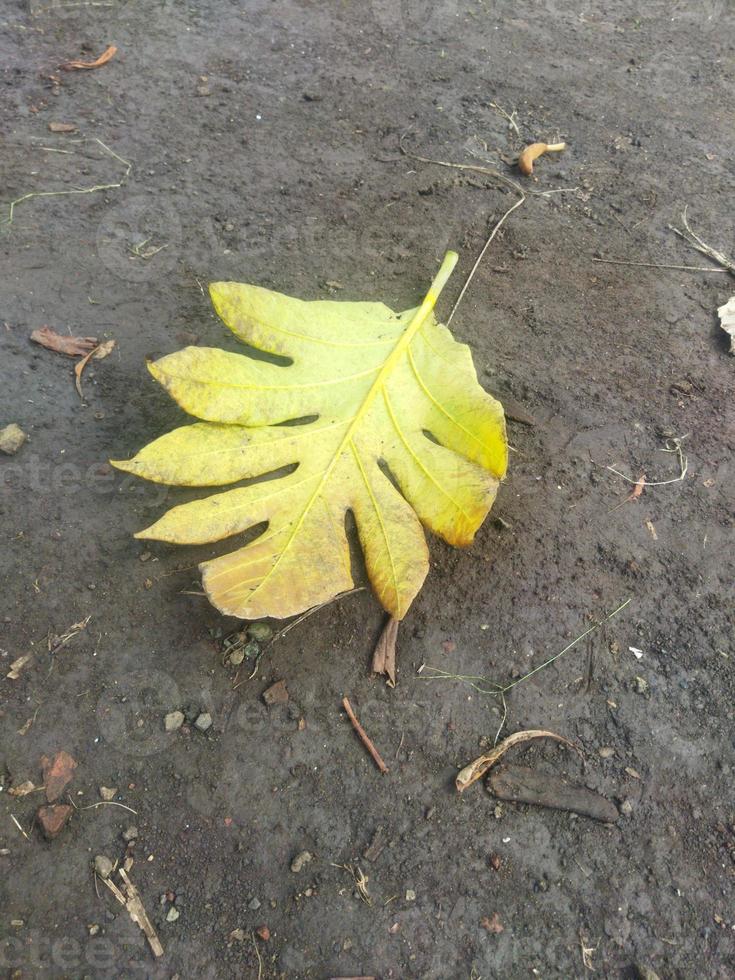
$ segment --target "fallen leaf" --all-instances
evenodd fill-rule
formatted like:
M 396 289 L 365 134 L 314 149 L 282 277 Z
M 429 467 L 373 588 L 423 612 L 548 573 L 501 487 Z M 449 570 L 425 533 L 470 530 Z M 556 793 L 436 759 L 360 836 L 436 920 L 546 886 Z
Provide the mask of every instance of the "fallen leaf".
M 646 482 L 645 474 L 641 474 L 632 491 L 626 499 L 626 502 L 634 501 L 640 498 L 643 492 Z
M 31 333 L 30 340 L 56 352 L 74 357 L 86 354 L 98 346 L 98 339 L 91 337 L 82 337 L 61 335 L 46 325 Z
M 76 125 L 70 123 L 54 122 L 49 122 L 48 127 L 49 131 L 56 133 L 74 133 L 78 131 Z
M 735 355 L 735 296 L 733 296 L 722 306 L 718 310 L 721 328 L 728 333 L 730 337 L 730 353 Z
M 512 734 L 505 739 L 490 752 L 481 756 L 463 768 L 458 774 L 455 780 L 455 784 L 458 792 L 462 792 L 479 779 L 513 746 L 534 739 L 545 737 L 555 739 L 571 748 L 581 756 L 583 755 L 581 749 L 572 742 L 562 736 L 546 730 L 526 730 Z
M 44 784 L 47 801 L 51 803 L 57 800 L 73 776 L 74 771 L 78 765 L 75 759 L 63 749 L 51 758 L 44 755 L 41 759 L 41 764 L 44 777 Z
M 251 285 L 217 282 L 209 287 L 216 312 L 243 342 L 289 360 L 285 366 L 211 348 L 188 347 L 147 365 L 154 376 L 187 412 L 206 421 L 174 430 L 142 449 L 133 460 L 112 462 L 117 468 L 157 482 L 190 486 L 221 486 L 290 467 L 276 477 L 176 507 L 136 537 L 185 544 L 215 542 L 267 521 L 269 530 L 243 547 L 201 565 L 206 595 L 220 611 L 248 620 L 292 617 L 353 587 L 344 517 L 349 509 L 355 518 L 370 580 L 379 601 L 394 618 L 402 620 L 429 571 L 429 554 L 421 523 L 456 547 L 469 545 L 491 507 L 508 462 L 503 406 L 479 386 L 469 349 L 433 318 L 433 307 L 456 262 L 456 253 L 448 253 L 421 306 L 398 315 L 381 303 L 321 301 L 306 302 Z
M 94 69 L 101 67 L 113 58 L 117 51 L 116 45 L 110 45 L 98 58 L 92 61 L 74 60 L 61 64 L 59 67 L 64 70 L 71 70 Z
M 386 675 L 390 686 L 395 688 L 396 680 L 396 668 L 395 664 L 396 654 L 396 644 L 399 621 L 390 615 L 387 620 L 374 650 L 372 669 L 374 673 Z
M 6 676 L 8 679 L 15 680 L 19 679 L 20 673 L 32 658 L 32 654 L 26 654 L 16 659 L 10 666 L 10 670 Z
M 28 780 L 16 786 L 11 787 L 8 791 L 11 796 L 18 798 L 23 797 L 35 791 L 37 788 L 32 781 Z
M 481 919 L 480 924 L 486 931 L 492 934 L 499 934 L 504 931 L 504 927 L 497 912 L 490 917 L 485 916 Z
M 81 384 L 82 374 L 90 359 L 102 360 L 109 355 L 116 345 L 116 341 L 113 339 L 100 344 L 84 356 L 74 367 L 75 379 L 75 385 L 80 398 L 83 400 L 83 394 Z

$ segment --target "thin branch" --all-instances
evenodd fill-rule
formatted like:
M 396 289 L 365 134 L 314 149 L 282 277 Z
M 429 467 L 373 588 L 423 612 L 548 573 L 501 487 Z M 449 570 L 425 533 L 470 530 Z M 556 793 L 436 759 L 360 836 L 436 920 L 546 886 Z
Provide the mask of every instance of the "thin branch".
M 374 744 L 367 734 L 357 718 L 347 697 L 344 697 L 342 703 L 343 707 L 347 714 L 351 722 L 354 729 L 373 759 L 379 770 L 384 774 L 390 772 Z
M 715 269 L 708 267 L 688 266 L 684 265 L 660 264 L 644 262 L 630 261 L 592 256 L 592 262 L 609 264 L 640 267 L 667 270 L 697 272 L 712 274 L 721 274 L 726 273 L 730 270 L 724 269 Z

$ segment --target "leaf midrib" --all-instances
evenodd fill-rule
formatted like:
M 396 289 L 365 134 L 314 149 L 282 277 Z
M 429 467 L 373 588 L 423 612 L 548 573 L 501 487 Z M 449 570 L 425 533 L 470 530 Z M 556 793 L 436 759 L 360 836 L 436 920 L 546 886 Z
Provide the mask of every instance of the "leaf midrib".
M 433 310 L 437 300 L 457 261 L 456 253 L 448 252 L 421 305 L 417 310 L 384 363 L 343 438 L 336 450 L 316 488 L 308 500 L 297 521 L 277 560 L 267 574 L 250 594 L 250 600 L 260 591 L 274 573 L 298 534 L 314 502 L 319 495 L 346 447 L 351 443 L 353 436 L 392 372 L 408 347 L 411 341 Z

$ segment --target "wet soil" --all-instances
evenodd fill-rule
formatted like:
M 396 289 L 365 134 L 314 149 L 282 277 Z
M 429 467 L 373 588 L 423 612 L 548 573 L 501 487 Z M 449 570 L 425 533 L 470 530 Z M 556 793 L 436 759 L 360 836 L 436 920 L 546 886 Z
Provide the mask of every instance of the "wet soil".
M 7 0 L 0 15 L 3 218 L 10 201 L 30 193 L 66 192 L 23 200 L 1 232 L 0 425 L 17 422 L 30 437 L 16 455 L 0 458 L 2 569 L 0 624 L 0 873 L 2 966 L 12 977 L 519 978 L 613 977 L 724 978 L 735 974 L 733 758 L 733 361 L 714 312 L 733 292 L 733 281 L 668 230 L 684 209 L 701 237 L 732 255 L 735 14 L 728 2 L 402 2 L 159 0 L 66 5 L 50 0 Z M 470 345 L 482 384 L 535 423 L 508 422 L 513 460 L 496 505 L 471 548 L 460 553 L 433 539 L 430 577 L 399 631 L 399 685 L 393 690 L 369 674 L 370 655 L 384 616 L 367 590 L 315 613 L 266 652 L 254 678 L 236 688 L 221 642 L 241 624 L 221 617 L 199 593 L 196 563 L 212 551 L 138 543 L 131 535 L 188 495 L 116 474 L 109 466 L 184 419 L 146 372 L 145 361 L 193 342 L 235 349 L 205 298 L 207 281 L 236 278 L 307 298 L 380 299 L 399 310 L 417 303 L 447 247 L 462 255 L 440 312 L 445 315 L 493 225 L 515 196 L 488 175 L 421 163 L 399 153 L 405 147 L 423 156 L 513 171 L 512 158 L 527 141 L 566 139 L 568 150 L 536 164 L 531 195 L 499 233 L 451 324 L 456 337 Z M 548 728 L 581 744 L 587 764 L 555 742 L 514 749 L 512 762 L 595 788 L 621 809 L 612 826 L 549 809 L 495 802 L 479 783 L 459 797 L 452 786 L 455 771 L 492 743 L 502 718 L 498 699 L 455 681 L 429 681 L 421 663 L 506 684 L 543 662 L 629 598 L 626 608 L 557 661 L 508 692 L 505 731 Z M 78 760 L 69 796 L 78 809 L 58 838 L 45 842 L 33 820 L 41 795 L 10 796 L 24 780 L 41 781 L 40 758 L 61 748 Z M 94 855 L 120 859 L 135 858 L 131 873 L 166 952 L 155 961 L 139 928 L 91 872 Z M 114 353 L 85 371 L 83 404 L 74 388 L 71 361 L 29 343 L 30 332 L 41 326 L 118 341 Z M 379 774 L 340 710 L 345 693 L 391 769 Z M 673 439 L 682 438 L 686 476 L 626 501 L 633 487 L 610 470 L 662 482 L 681 474 Z M 119 53 L 98 70 L 60 72 L 64 60 L 96 57 L 112 42 Z M 52 655 L 47 641 L 88 617 L 87 627 Z M 284 679 L 291 700 L 267 708 L 261 692 Z M 596 262 L 600 258 L 707 268 L 698 272 Z M 371 904 L 360 898 L 346 864 L 364 872 Z M 117 788 L 118 805 L 97 806 L 100 786 Z M 166 734 L 163 715 L 181 709 L 183 728 Z M 12 662 L 31 653 L 17 680 L 5 678 Z M 77 134 L 50 133 L 50 122 L 74 123 Z M 295 873 L 290 862 L 304 849 L 313 859 Z M 214 721 L 204 733 L 192 723 L 202 711 Z M 139 834 L 130 848 L 121 835 L 132 823 Z

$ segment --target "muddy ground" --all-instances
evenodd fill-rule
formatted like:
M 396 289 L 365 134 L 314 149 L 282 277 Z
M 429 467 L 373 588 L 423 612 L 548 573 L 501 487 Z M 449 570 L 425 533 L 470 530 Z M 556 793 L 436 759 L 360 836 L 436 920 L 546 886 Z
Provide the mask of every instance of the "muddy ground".
M 29 436 L 17 455 L 0 458 L 2 537 L 0 824 L 3 967 L 12 977 L 379 978 L 605 977 L 726 978 L 735 972 L 733 904 L 733 361 L 714 312 L 733 292 L 733 280 L 671 233 L 684 208 L 703 239 L 732 254 L 735 15 L 728 0 L 373 3 L 209 0 L 113 0 L 108 4 L 7 0 L 0 15 L 3 205 L 30 192 L 67 191 L 22 201 L 2 230 L 1 425 L 17 422 Z M 131 535 L 188 494 L 144 484 L 108 468 L 184 418 L 145 370 L 145 360 L 194 342 L 237 349 L 212 312 L 203 287 L 211 280 L 240 279 L 308 298 L 381 299 L 398 310 L 417 303 L 447 247 L 458 247 L 462 260 L 441 304 L 445 315 L 493 225 L 515 198 L 489 176 L 417 162 L 398 152 L 399 136 L 420 156 L 514 171 L 510 163 L 525 141 L 566 139 L 566 153 L 539 161 L 530 189 L 566 192 L 528 198 L 498 234 L 451 326 L 470 345 L 482 383 L 535 424 L 508 423 L 513 460 L 492 515 L 466 553 L 432 540 L 431 575 L 401 629 L 396 690 L 369 675 L 370 654 L 384 617 L 367 591 L 320 611 L 266 651 L 255 678 L 235 690 L 221 641 L 241 624 L 221 617 L 201 596 L 195 564 L 213 550 L 142 544 Z M 548 809 L 496 804 L 480 783 L 459 798 L 452 785 L 456 770 L 492 742 L 501 719 L 498 700 L 455 681 L 427 681 L 421 663 L 506 684 L 544 661 L 630 597 L 628 607 L 559 660 L 508 692 L 505 732 L 545 727 L 580 742 L 588 762 L 549 741 L 514 750 L 514 761 L 585 784 L 613 799 L 622 814 L 614 827 Z M 56 841 L 46 842 L 33 819 L 43 794 L 10 795 L 24 780 L 41 781 L 39 758 L 63 748 L 75 757 L 72 818 Z M 131 872 L 166 953 L 156 962 L 140 930 L 90 871 L 95 854 L 122 860 L 131 823 L 138 829 Z M 29 343 L 29 333 L 41 326 L 118 341 L 114 353 L 85 371 L 83 404 L 73 386 L 72 361 Z M 391 769 L 381 777 L 339 709 L 347 693 Z M 661 482 L 680 475 L 678 458 L 659 451 L 683 436 L 687 474 L 626 502 L 632 487 L 608 469 Z M 112 42 L 119 52 L 99 70 L 58 71 L 64 59 L 96 57 Z M 702 273 L 598 263 L 598 257 L 706 268 Z M 283 678 L 290 703 L 266 708 L 262 691 Z M 87 618 L 87 627 L 51 656 L 47 641 Z M 369 906 L 340 865 L 358 865 L 368 878 Z M 162 717 L 183 709 L 187 724 L 167 735 Z M 115 805 L 98 806 L 100 785 L 117 789 Z M 16 681 L 5 677 L 13 661 L 32 653 Z M 49 133 L 50 122 L 73 123 L 77 134 Z M 297 873 L 289 865 L 303 849 L 314 857 Z M 385 849 L 362 856 L 381 827 Z M 203 711 L 214 721 L 204 734 L 191 723 Z M 497 913 L 503 932 L 483 927 Z

